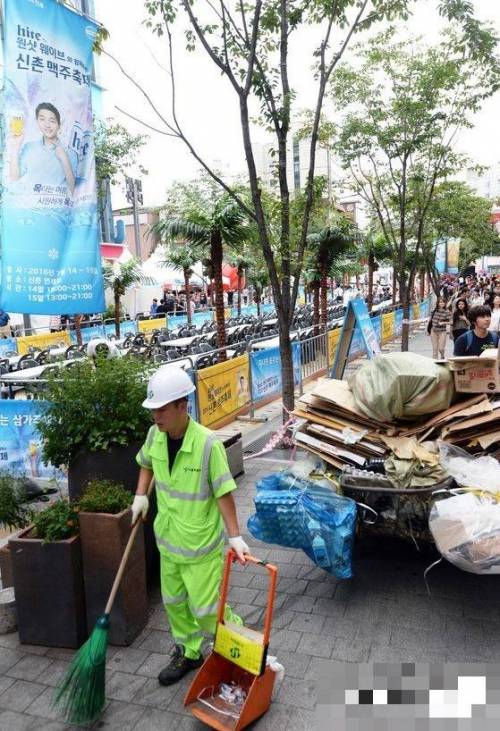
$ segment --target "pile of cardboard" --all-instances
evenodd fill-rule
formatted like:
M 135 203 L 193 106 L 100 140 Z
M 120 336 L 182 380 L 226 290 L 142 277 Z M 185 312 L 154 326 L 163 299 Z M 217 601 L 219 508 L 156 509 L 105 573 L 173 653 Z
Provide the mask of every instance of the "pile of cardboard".
M 490 395 L 483 393 L 472 396 L 457 393 L 457 402 L 449 408 L 428 418 L 413 422 L 384 423 L 368 418 L 358 406 L 346 381 L 327 379 L 318 384 L 312 392 L 302 395 L 293 414 L 300 420 L 295 436 L 297 444 L 339 469 L 347 465 L 362 468 L 369 458 L 386 458 L 392 453 L 403 456 L 403 452 L 410 450 L 415 455 L 415 446 L 424 441 L 440 439 L 470 451 L 493 450 L 500 445 L 500 394 Z

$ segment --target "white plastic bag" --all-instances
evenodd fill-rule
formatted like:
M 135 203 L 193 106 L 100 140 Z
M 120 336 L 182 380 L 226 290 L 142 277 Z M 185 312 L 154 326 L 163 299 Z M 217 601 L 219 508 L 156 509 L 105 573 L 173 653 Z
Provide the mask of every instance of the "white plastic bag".
M 491 496 L 484 494 L 480 496 L 471 492 L 465 492 L 446 499 L 436 501 L 431 510 L 429 518 L 429 527 L 441 555 L 460 569 L 477 574 L 500 574 L 500 504 Z
M 497 459 L 490 456 L 474 457 L 458 447 L 439 441 L 440 461 L 448 476 L 453 477 L 460 486 L 485 490 L 491 492 L 500 492 L 500 464 Z

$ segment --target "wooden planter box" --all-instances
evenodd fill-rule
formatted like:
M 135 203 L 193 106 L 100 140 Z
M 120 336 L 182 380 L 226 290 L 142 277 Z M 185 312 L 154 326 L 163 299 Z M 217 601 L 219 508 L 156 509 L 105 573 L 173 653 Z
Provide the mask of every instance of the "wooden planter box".
M 93 627 L 99 615 L 103 613 L 105 605 L 131 530 L 131 511 L 127 510 L 116 514 L 79 512 L 87 623 L 88 627 Z M 148 606 L 143 526 L 138 531 L 112 611 L 109 635 L 110 644 L 123 646 L 130 645 L 145 626 L 148 618 Z
M 10 550 L 8 545 L 4 545 L 0 550 L 0 574 L 3 588 L 8 588 L 13 586 L 12 566 L 11 555 Z
M 9 540 L 18 620 L 19 639 L 21 643 L 58 647 L 78 648 L 87 637 L 81 550 L 79 536 L 51 543 L 43 543 L 41 539 L 30 538 L 31 526 Z
M 86 452 L 77 456 L 69 466 L 68 475 L 68 488 L 70 500 L 74 501 L 79 499 L 87 483 L 92 479 L 111 480 L 123 484 L 126 489 L 135 494 L 139 470 L 135 458 L 142 446 L 142 442 L 125 446 L 115 446 L 104 452 Z M 159 555 L 153 529 L 154 520 L 157 514 L 156 497 L 154 491 L 149 502 L 150 503 L 147 520 L 144 525 L 144 533 L 146 564 L 146 575 L 148 587 L 158 583 L 159 573 Z

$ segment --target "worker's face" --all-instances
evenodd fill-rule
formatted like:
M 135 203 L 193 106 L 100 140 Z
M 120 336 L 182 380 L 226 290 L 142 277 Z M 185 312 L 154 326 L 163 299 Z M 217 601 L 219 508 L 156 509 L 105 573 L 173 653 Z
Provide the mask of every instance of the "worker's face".
M 158 428 L 162 432 L 166 432 L 174 430 L 183 424 L 186 418 L 187 412 L 187 402 L 182 402 L 177 404 L 173 403 L 168 404 L 158 409 L 152 409 L 151 411 L 153 419 Z

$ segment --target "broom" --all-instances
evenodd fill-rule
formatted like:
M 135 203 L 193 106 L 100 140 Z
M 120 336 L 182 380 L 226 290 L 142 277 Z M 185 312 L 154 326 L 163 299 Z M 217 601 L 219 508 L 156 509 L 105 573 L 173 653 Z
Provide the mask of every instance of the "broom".
M 132 528 L 103 614 L 97 620 L 89 639 L 83 644 L 74 657 L 54 695 L 52 702 L 53 707 L 58 706 L 62 709 L 65 720 L 73 724 L 87 724 L 95 721 L 102 712 L 105 701 L 105 668 L 111 612 L 137 532 L 142 521 L 140 515 Z M 146 495 L 150 496 L 154 483 L 154 477 L 150 482 Z

